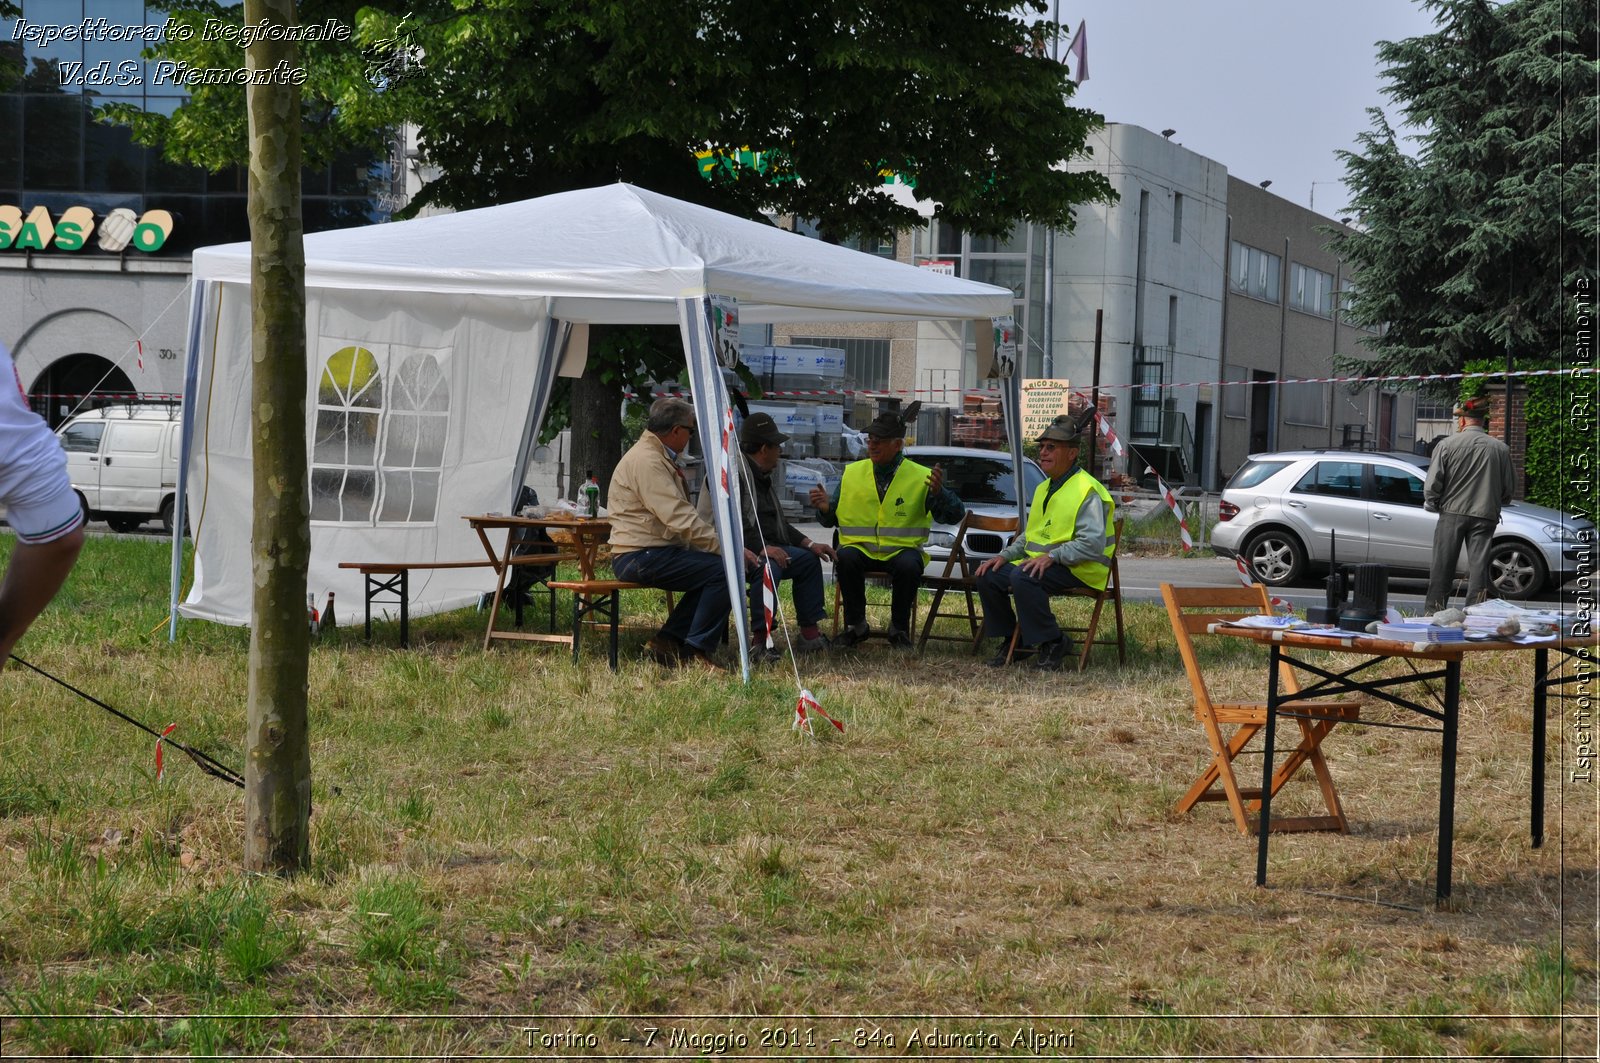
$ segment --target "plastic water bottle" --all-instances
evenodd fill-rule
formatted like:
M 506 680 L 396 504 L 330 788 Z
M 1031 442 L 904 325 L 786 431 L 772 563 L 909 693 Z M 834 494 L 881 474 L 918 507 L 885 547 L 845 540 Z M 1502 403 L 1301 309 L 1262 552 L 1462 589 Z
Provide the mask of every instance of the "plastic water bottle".
M 586 507 L 586 515 L 591 518 L 598 518 L 598 499 L 600 491 L 600 487 L 593 471 L 588 471 L 586 480 L 581 489 L 585 499 Z

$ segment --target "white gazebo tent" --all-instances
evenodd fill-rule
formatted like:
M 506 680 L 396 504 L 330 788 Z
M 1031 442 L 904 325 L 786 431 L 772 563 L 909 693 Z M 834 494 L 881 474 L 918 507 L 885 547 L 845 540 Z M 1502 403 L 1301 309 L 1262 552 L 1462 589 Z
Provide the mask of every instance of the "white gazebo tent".
M 981 320 L 1011 313 L 1012 292 L 863 254 L 619 183 L 476 210 L 306 236 L 307 424 L 313 498 L 310 588 L 335 590 L 345 601 L 361 600 L 360 577 L 336 566 L 344 560 L 460 560 L 481 556 L 481 546 L 461 516 L 511 507 L 559 371 L 581 372 L 581 351 L 564 351 L 575 324 L 678 324 L 682 333 L 704 453 L 716 484 L 730 415 L 705 307 L 711 293 L 735 298 L 741 323 L 872 320 Z M 196 251 L 184 407 L 186 452 L 180 496 L 195 528 L 195 574 L 189 594 L 178 606 L 179 551 L 174 543 L 173 615 L 247 624 L 252 607 L 249 244 L 239 242 Z M 413 584 L 411 610 L 418 615 L 468 605 L 481 591 L 482 574 L 444 568 Z M 742 537 L 734 499 L 720 490 L 716 519 L 732 586 L 742 586 Z

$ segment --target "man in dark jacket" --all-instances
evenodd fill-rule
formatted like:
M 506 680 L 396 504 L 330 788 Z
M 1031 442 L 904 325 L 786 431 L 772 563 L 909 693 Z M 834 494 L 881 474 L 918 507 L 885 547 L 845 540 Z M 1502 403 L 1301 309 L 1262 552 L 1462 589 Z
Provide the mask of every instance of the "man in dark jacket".
M 810 539 L 785 519 L 773 475 L 781 458 L 781 445 L 790 437 L 779 431 L 771 415 L 758 412 L 745 419 L 740 432 L 741 510 L 745 547 L 761 556 L 776 588 L 780 580 L 790 579 L 801 637 L 793 644 L 796 651 L 804 654 L 826 649 L 830 642 L 820 629 L 820 622 L 826 615 L 821 559 L 834 560 L 833 547 Z M 768 652 L 766 645 L 766 623 L 762 589 L 762 568 L 753 570 L 749 589 L 752 654 L 756 659 L 776 659 L 781 653 L 781 642 Z M 700 492 L 700 514 L 709 522 L 711 491 Z
M 1424 509 L 1440 514 L 1434 533 L 1432 563 L 1425 607 L 1430 614 L 1446 607 L 1463 543 L 1467 549 L 1468 583 L 1465 605 L 1482 602 L 1493 588 L 1489 576 L 1489 557 L 1492 538 L 1503 505 L 1511 500 L 1514 472 L 1508 446 L 1486 432 L 1486 399 L 1472 398 L 1459 403 L 1454 410 L 1458 431 L 1438 443 L 1433 452 L 1424 487 Z

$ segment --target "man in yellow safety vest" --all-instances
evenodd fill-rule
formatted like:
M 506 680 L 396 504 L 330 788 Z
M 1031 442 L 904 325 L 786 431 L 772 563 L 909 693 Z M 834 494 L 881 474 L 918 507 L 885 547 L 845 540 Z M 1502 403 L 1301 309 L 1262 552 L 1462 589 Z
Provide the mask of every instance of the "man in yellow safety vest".
M 892 590 L 889 641 L 892 648 L 913 649 L 910 615 L 928 558 L 922 549 L 934 520 L 950 524 L 958 523 L 966 511 L 958 495 L 943 486 L 943 468 L 923 466 L 902 456 L 907 421 L 914 417 L 920 403 L 914 402 L 902 413 L 881 412 L 866 429 L 868 458 L 847 465 L 836 494 L 831 499 L 819 485 L 808 494 L 822 526 L 839 528 L 835 576 L 840 590 L 845 626 L 836 645 L 847 648 L 863 642 L 870 633 L 865 614 L 865 576 L 870 572 L 889 574 Z
M 1083 417 L 1060 416 L 1038 437 L 1040 465 L 1049 478 L 1036 488 L 1023 536 L 977 568 L 977 587 L 984 609 L 983 635 L 1000 637 L 999 649 L 990 666 L 1005 666 L 1012 632 L 1020 624 L 1019 646 L 1032 647 L 1033 667 L 1056 672 L 1071 652 L 1071 641 L 1060 629 L 1049 606 L 1049 596 L 1082 587 L 1104 591 L 1109 577 L 1109 564 L 1113 551 L 1113 503 L 1108 490 L 1083 468 L 1073 469 L 1081 448 L 1082 432 L 1093 411 L 1086 410 Z

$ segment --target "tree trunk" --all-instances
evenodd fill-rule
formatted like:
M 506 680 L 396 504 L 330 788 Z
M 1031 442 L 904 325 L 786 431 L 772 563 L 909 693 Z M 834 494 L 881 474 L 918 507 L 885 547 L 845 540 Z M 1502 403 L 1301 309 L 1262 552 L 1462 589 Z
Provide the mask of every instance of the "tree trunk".
M 573 381 L 570 395 L 571 461 L 567 485 L 570 498 L 574 496 L 591 470 L 601 485 L 601 503 L 606 505 L 612 473 L 622 454 L 621 389 L 615 381 L 615 371 L 607 372 L 607 360 L 599 355 L 604 338 L 605 327 L 591 327 L 590 354 L 583 376 Z M 604 379 L 608 374 L 613 380 Z
M 245 868 L 285 874 L 305 869 L 309 864 L 310 765 L 307 723 L 309 635 L 306 582 L 310 551 L 309 502 L 305 398 L 307 373 L 301 179 L 300 90 L 294 84 L 266 84 L 247 87 L 250 146 L 248 213 L 251 228 L 253 520 L 252 564 L 255 585 L 250 642 L 246 791 Z M 257 40 L 246 50 L 247 67 L 255 72 L 297 67 L 297 48 L 293 42 Z M 294 0 L 245 0 L 245 22 L 293 26 L 297 21 Z

